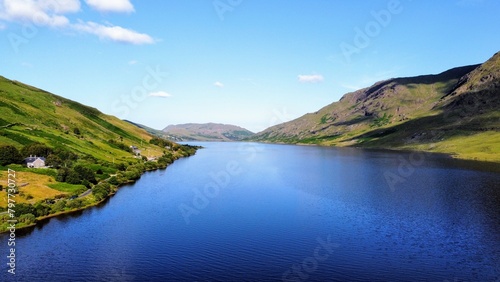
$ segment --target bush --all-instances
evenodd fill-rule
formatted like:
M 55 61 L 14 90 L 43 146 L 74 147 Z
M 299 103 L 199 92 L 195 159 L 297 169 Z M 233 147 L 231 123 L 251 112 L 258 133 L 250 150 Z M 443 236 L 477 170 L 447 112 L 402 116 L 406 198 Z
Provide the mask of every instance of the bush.
M 16 147 L 10 145 L 0 146 L 0 165 L 5 166 L 5 165 L 22 163 L 23 158 Z
M 36 212 L 35 208 L 32 205 L 23 203 L 17 203 L 15 207 L 15 216 L 18 217 L 25 214 L 35 214 Z
M 77 173 L 78 173 L 80 179 L 82 180 L 86 180 L 91 183 L 96 184 L 97 182 L 95 178 L 95 174 L 93 170 L 87 167 L 85 167 L 81 165 L 77 165 L 72 169 Z
M 111 191 L 111 187 L 109 183 L 99 183 L 92 188 L 92 192 L 95 198 L 99 201 L 104 199 L 109 195 Z
M 79 174 L 75 171 L 74 170 L 70 170 L 66 178 L 66 182 L 70 184 L 80 184 L 82 183 L 82 179 L 81 179 Z
M 18 222 L 21 223 L 26 223 L 24 224 L 28 225 L 32 224 L 36 222 L 36 216 L 30 213 L 28 214 L 24 214 L 19 217 Z
M 71 209 L 73 209 L 80 208 L 84 206 L 82 199 L 76 199 L 68 201 L 67 200 L 66 206 Z
M 91 184 L 88 180 L 84 179 L 85 180 L 82 180 L 81 184 L 85 186 L 87 188 L 91 188 Z
M 120 182 L 119 182 L 117 177 L 115 176 L 113 176 L 109 178 L 108 182 L 111 184 L 116 186 L 120 184 Z
M 109 143 L 111 147 L 117 148 L 127 152 L 132 152 L 131 148 L 128 146 L 122 143 L 116 141 L 112 139 L 111 139 L 107 141 Z
M 153 162 L 149 161 L 145 163 L 146 170 L 153 170 L 157 168 L 158 168 L 158 164 L 155 162 Z
M 141 174 L 141 172 L 136 170 L 128 170 L 124 173 L 124 177 L 128 180 L 136 180 L 140 178 Z
M 116 163 L 116 168 L 121 171 L 125 171 L 127 168 L 127 166 L 123 163 L 118 163 L 117 165 Z
M 66 207 L 66 200 L 62 199 L 64 200 L 60 200 L 56 202 L 56 203 L 52 205 L 51 209 L 54 213 L 57 212 L 63 211 Z
M 35 211 L 35 215 L 36 217 L 45 216 L 49 214 L 50 214 L 51 208 L 48 206 L 39 202 L 34 207 Z
M 46 161 L 46 166 L 51 166 L 55 168 L 60 168 L 63 163 L 63 162 L 57 155 L 51 154 L 47 156 Z
M 56 180 L 56 181 L 61 182 L 66 182 L 66 179 L 70 171 L 70 169 L 66 168 L 61 168 L 57 171 Z
M 53 153 L 53 149 L 41 143 L 36 142 L 25 146 L 22 148 L 21 153 L 23 157 L 34 156 L 46 157 Z

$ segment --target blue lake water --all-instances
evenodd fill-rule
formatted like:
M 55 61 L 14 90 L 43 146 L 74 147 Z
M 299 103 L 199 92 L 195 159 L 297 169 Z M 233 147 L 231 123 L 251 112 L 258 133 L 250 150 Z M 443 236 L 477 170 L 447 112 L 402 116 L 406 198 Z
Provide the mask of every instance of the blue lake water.
M 366 150 L 349 148 L 333 148 L 243 143 L 201 143 L 205 147 L 192 157 L 179 160 L 165 170 L 147 173 L 135 184 L 124 187 L 105 204 L 74 215 L 52 219 L 22 235 L 18 234 L 16 249 L 16 276 L 7 273 L 7 258 L 3 256 L 1 279 L 11 281 L 451 281 L 500 281 L 500 174 L 497 167 L 486 164 L 453 160 L 441 155 Z M 0 250 L 7 250 L 6 236 L 2 234 Z

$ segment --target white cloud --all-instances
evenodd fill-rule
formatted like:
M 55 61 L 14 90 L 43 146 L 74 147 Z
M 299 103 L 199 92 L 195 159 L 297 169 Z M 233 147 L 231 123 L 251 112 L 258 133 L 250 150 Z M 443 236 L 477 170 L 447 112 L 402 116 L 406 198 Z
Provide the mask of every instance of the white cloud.
M 125 12 L 127 13 L 134 12 L 134 8 L 130 1 L 128 0 L 85 0 L 86 3 L 92 8 L 99 11 L 104 12 Z
M 149 96 L 152 97 L 156 97 L 167 98 L 172 96 L 172 95 L 166 92 L 162 91 L 157 91 L 159 92 L 153 92 L 149 93 L 148 97 Z
M 138 63 L 138 61 L 136 60 L 132 60 L 127 63 L 130 65 L 134 65 Z
M 298 81 L 302 83 L 315 83 L 322 82 L 324 79 L 325 78 L 321 75 L 298 75 Z
M 74 24 L 64 15 L 81 11 L 80 0 L 0 0 L 0 20 L 7 22 L 28 23 L 38 26 L 44 26 L 74 30 L 95 35 L 102 39 L 106 39 L 116 42 L 139 45 L 146 44 L 152 44 L 157 41 L 147 34 L 139 32 L 119 26 L 115 26 L 111 24 L 100 24 L 92 22 L 81 22 Z M 85 0 L 89 5 L 94 8 L 101 11 L 130 12 L 135 11 L 129 0 L 108 0 L 104 1 L 90 0 Z M 6 24 L 0 21 L 0 30 L 7 28 Z
M 218 81 L 213 84 L 213 85 L 217 87 L 222 88 L 224 87 L 224 84 Z
M 11 21 L 31 22 L 39 26 L 63 27 L 69 25 L 69 20 L 61 14 L 78 12 L 80 9 L 80 4 L 79 0 L 41 0 L 37 1 L 33 0 L 0 0 L 0 19 Z
M 147 34 L 137 32 L 133 30 L 127 29 L 119 26 L 103 25 L 92 22 L 86 22 L 73 25 L 74 29 L 79 31 L 88 33 L 96 35 L 100 38 L 122 43 L 134 44 L 136 45 L 151 44 L 155 43 L 155 40 Z

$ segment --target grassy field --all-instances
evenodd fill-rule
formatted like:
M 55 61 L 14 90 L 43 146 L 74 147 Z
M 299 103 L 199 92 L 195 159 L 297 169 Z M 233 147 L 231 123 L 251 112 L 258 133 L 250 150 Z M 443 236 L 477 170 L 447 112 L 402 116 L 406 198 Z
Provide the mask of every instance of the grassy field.
M 17 203 L 28 203 L 32 204 L 41 200 L 67 194 L 66 192 L 57 190 L 50 187 L 49 185 L 53 185 L 55 181 L 53 177 L 27 172 L 23 172 L 15 171 L 17 186 L 20 186 L 19 191 L 15 199 Z M 8 185 L 7 175 L 7 171 L 0 171 L 0 183 L 4 188 L 1 192 L 0 203 L 0 207 L 7 207 L 7 193 L 5 189 Z
M 87 188 L 83 185 L 77 185 L 65 183 L 50 183 L 52 184 L 48 184 L 47 186 L 58 191 L 64 192 L 76 195 L 80 194 L 86 191 L 89 188 Z

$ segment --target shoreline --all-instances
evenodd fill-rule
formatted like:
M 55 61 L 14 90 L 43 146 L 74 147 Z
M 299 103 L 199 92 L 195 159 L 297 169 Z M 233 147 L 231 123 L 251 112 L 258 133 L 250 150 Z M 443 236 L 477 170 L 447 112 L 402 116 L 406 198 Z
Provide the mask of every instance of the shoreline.
M 120 185 L 116 186 L 116 191 L 112 192 L 100 201 L 91 204 L 86 206 L 66 211 L 62 211 L 55 213 L 39 217 L 36 218 L 36 222 L 25 226 L 17 227 L 16 225 L 16 231 L 21 230 L 25 230 L 31 228 L 35 228 L 40 222 L 45 221 L 49 221 L 50 219 L 65 215 L 67 215 L 83 211 L 97 206 L 105 202 L 118 193 L 118 192 L 122 187 L 136 183 L 145 173 L 159 170 L 166 169 L 177 160 L 174 160 L 174 162 L 164 167 L 160 167 L 153 169 L 147 169 L 142 172 L 139 178 L 134 180 L 130 180 L 125 183 L 121 183 Z M 9 233 L 9 229 L 4 231 L 0 231 L 0 235 L 4 234 Z M 183 157 L 178 159 L 187 158 Z M 88 196 L 87 194 L 84 198 Z M 192 155 L 187 157 L 191 157 Z
M 401 148 L 374 147 L 352 146 L 343 146 L 331 145 L 319 144 L 297 143 L 276 142 L 260 141 L 255 141 L 247 140 L 245 141 L 236 141 L 239 142 L 249 142 L 265 144 L 286 145 L 309 146 L 327 147 L 342 148 L 353 148 L 371 150 L 383 150 L 393 152 L 405 152 L 409 153 L 416 152 L 421 153 L 441 155 L 449 157 L 451 159 L 466 161 L 486 163 L 492 164 L 500 164 L 500 159 L 481 159 L 464 157 L 460 153 L 456 153 L 436 152 L 424 150 Z

